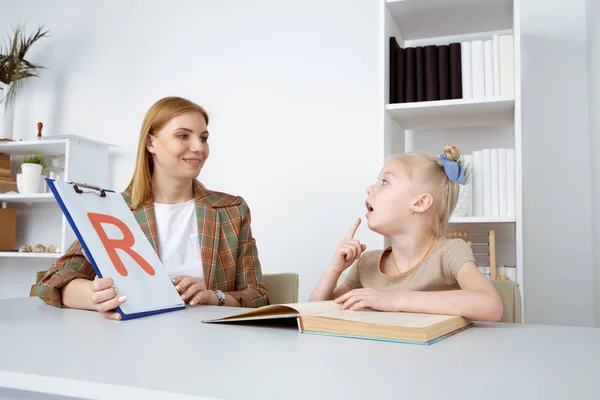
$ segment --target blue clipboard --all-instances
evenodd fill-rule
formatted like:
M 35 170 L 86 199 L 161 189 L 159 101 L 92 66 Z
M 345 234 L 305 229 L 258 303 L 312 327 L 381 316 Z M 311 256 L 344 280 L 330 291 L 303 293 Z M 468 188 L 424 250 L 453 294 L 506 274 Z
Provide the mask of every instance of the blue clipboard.
M 85 252 L 86 257 L 91 264 L 96 274 L 100 278 L 104 277 L 96 261 L 92 252 L 74 220 L 69 210 L 56 187 L 54 179 L 44 178 L 66 219 L 73 230 L 82 247 Z M 132 313 L 126 313 L 121 306 L 117 306 L 116 310 L 120 315 L 122 320 L 127 320 L 184 309 L 186 308 L 185 304 L 180 298 L 180 304 L 160 309 L 148 311 Z M 83 191 L 82 188 L 88 189 L 94 191 L 101 198 L 106 197 L 108 193 L 115 193 L 115 191 L 90 185 L 71 182 L 67 183 L 72 186 L 75 193 L 79 194 L 88 193 Z M 177 293 L 174 287 L 172 289 Z

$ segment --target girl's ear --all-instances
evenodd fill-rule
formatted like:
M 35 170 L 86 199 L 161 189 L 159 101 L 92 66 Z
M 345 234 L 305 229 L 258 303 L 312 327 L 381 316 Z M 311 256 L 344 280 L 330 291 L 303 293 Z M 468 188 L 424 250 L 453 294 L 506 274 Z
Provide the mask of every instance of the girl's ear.
M 433 204 L 433 196 L 429 193 L 422 193 L 415 197 L 413 201 L 411 206 L 411 210 L 415 213 L 422 213 L 428 210 Z

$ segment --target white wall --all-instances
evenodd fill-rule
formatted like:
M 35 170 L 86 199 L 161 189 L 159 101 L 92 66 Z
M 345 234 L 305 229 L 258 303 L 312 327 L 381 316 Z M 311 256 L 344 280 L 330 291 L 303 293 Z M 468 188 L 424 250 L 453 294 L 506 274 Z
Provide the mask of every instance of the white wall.
M 364 215 L 365 188 L 376 178 L 381 161 L 377 130 L 378 49 L 377 2 L 360 0 L 305 0 L 299 3 L 275 0 L 105 1 L 53 0 L 3 0 L 0 16 L 0 32 L 7 32 L 10 24 L 26 21 L 30 30 L 42 20 L 53 36 L 36 44 L 30 58 L 48 67 L 41 80 L 30 80 L 18 102 L 15 118 L 15 137 L 34 138 L 37 121 L 44 121 L 46 135 L 75 134 L 112 143 L 119 147 L 112 157 L 112 184 L 116 189 L 124 189 L 133 170 L 135 149 L 143 116 L 151 103 L 166 95 L 182 95 L 206 107 L 210 115 L 211 156 L 200 178 L 209 188 L 242 195 L 250 204 L 260 257 L 265 273 L 292 271 L 300 273 L 300 299 L 305 301 L 331 258 L 334 248 L 357 216 Z M 381 239 L 362 225 L 356 236 L 371 248 L 377 248 Z M 7 262 L 0 259 L 0 278 Z
M 594 236 L 593 234 L 595 270 L 594 272 L 595 278 L 595 325 L 600 328 L 600 211 L 599 207 L 600 203 L 600 114 L 598 113 L 600 107 L 600 3 L 596 0 L 587 0 L 587 49 L 588 61 L 589 99 L 590 133 L 590 151 L 592 163 L 592 203 Z
M 522 53 L 523 220 L 524 252 L 525 317 L 527 322 L 590 326 L 594 324 L 594 300 L 590 174 L 590 152 L 586 52 L 586 25 L 585 0 L 521 1 Z

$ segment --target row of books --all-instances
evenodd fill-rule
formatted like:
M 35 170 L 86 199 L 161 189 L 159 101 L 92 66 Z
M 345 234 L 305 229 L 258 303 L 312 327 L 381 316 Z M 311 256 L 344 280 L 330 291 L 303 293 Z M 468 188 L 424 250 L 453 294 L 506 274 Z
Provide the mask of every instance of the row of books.
M 11 191 L 17 191 L 16 183 L 13 181 L 10 160 L 10 155 L 6 154 L 0 154 L 0 193 L 3 193 Z
M 483 217 L 511 217 L 516 215 L 516 196 L 515 153 L 514 149 L 494 148 L 474 151 L 470 159 L 470 170 L 467 185 L 471 185 L 472 190 L 468 194 L 471 198 L 472 204 L 470 216 Z
M 391 104 L 397 103 L 430 101 L 467 98 L 479 98 L 503 96 L 511 97 L 514 93 L 514 77 L 513 34 L 500 35 L 494 34 L 491 40 L 477 40 L 451 43 L 447 45 L 431 45 L 401 48 L 394 36 L 389 38 L 389 100 Z
M 514 97 L 514 51 L 513 34 L 502 35 L 494 34 L 491 40 L 477 40 L 461 42 L 461 54 L 462 86 L 463 98 L 473 98 L 477 99 L 489 97 Z

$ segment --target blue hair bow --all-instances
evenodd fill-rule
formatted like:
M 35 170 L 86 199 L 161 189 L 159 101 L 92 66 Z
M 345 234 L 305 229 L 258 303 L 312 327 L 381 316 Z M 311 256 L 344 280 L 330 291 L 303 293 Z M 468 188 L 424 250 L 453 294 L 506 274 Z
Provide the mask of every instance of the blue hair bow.
M 438 161 L 444 168 L 445 172 L 447 176 L 450 180 L 458 183 L 464 185 L 465 183 L 465 174 L 464 167 L 456 161 L 448 159 L 445 154 L 438 155 Z

